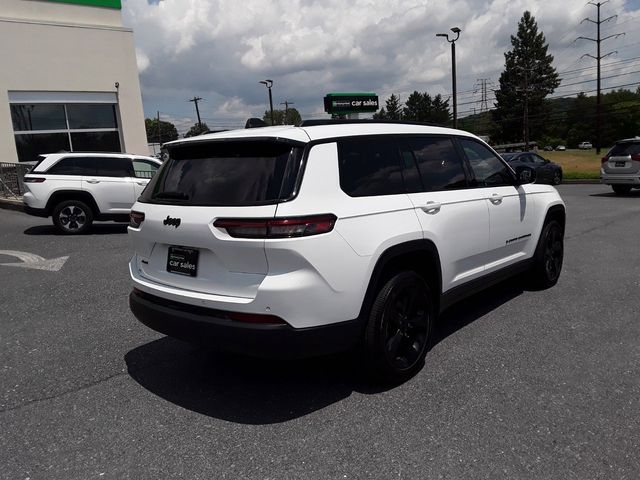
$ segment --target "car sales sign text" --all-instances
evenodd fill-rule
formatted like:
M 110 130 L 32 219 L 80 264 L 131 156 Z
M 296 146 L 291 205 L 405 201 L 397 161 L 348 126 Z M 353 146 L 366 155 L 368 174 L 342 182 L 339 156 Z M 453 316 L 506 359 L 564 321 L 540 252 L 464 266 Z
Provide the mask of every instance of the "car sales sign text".
M 375 112 L 379 109 L 378 96 L 372 93 L 333 93 L 327 94 L 324 98 L 324 103 L 325 111 L 330 114 L 341 114 L 356 113 Z

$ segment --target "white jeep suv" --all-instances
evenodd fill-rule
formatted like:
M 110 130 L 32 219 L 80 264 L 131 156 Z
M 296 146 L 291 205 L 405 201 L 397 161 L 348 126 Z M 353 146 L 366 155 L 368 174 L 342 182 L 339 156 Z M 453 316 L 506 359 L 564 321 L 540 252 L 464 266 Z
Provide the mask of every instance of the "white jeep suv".
M 437 314 L 457 300 L 516 273 L 527 271 L 530 279 L 545 288 L 556 284 L 562 267 L 565 206 L 555 187 L 531 183 L 536 173 L 528 167 L 519 167 L 519 176 L 485 142 L 463 131 L 405 123 L 314 121 L 295 126 L 268 127 L 211 134 L 168 143 L 168 158 L 132 209 L 129 231 L 135 252 L 129 266 L 134 285 L 129 304 L 136 317 L 151 328 L 171 336 L 250 355 L 307 356 L 359 348 L 372 371 L 382 378 L 401 380 L 416 372 L 423 364 Z
M 53 223 L 63 234 L 81 234 L 89 230 L 94 220 L 128 221 L 131 207 L 162 163 L 158 159 L 144 156 L 115 153 L 58 153 L 46 155 L 24 178 L 25 192 L 23 196 L 24 211 L 35 216 L 45 217 L 52 216 Z

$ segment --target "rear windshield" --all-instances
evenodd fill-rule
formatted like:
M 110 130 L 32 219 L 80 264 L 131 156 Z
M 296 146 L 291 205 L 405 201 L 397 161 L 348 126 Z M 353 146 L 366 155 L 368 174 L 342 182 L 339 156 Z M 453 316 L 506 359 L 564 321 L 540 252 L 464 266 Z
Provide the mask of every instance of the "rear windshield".
M 640 142 L 626 142 L 622 143 L 619 143 L 613 146 L 613 147 L 609 153 L 609 156 L 619 156 L 636 155 L 640 154 Z
M 241 206 L 271 204 L 288 198 L 293 194 L 302 156 L 302 147 L 275 141 L 215 141 L 173 146 L 168 149 L 169 158 L 163 164 L 159 171 L 152 179 L 140 198 L 141 202 L 203 206 Z

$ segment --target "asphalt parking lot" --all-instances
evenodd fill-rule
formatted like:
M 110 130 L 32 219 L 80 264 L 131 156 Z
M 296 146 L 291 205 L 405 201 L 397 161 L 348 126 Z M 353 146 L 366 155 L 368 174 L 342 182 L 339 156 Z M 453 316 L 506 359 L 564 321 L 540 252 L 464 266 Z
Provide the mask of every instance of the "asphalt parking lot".
M 437 478 L 640 479 L 640 191 L 618 198 L 602 185 L 564 185 L 559 188 L 568 206 L 564 270 L 557 286 L 547 291 L 528 291 L 522 281 L 509 281 L 473 298 L 447 312 L 438 326 L 437 343 L 428 355 L 426 367 L 409 382 L 389 390 L 364 384 L 343 357 L 295 362 L 274 362 L 216 355 L 159 335 L 135 321 L 127 305 L 129 245 L 124 225 L 101 224 L 89 236 L 59 237 L 47 220 L 0 209 L 0 250 L 28 252 L 44 258 L 28 260 L 46 269 L 0 266 L 0 479 L 172 478 L 285 479 Z M 0 264 L 19 261 L 12 256 L 0 254 Z

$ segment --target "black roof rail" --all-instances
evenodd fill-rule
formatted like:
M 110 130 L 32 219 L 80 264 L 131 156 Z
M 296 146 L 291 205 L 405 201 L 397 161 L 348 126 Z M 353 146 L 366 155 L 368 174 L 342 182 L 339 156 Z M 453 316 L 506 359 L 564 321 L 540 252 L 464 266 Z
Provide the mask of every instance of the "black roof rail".
M 446 127 L 445 125 L 433 123 L 415 121 L 403 120 L 366 119 L 312 119 L 308 120 L 304 120 L 296 126 L 303 127 L 326 125 L 353 124 L 399 124 L 414 125 L 427 126 Z

